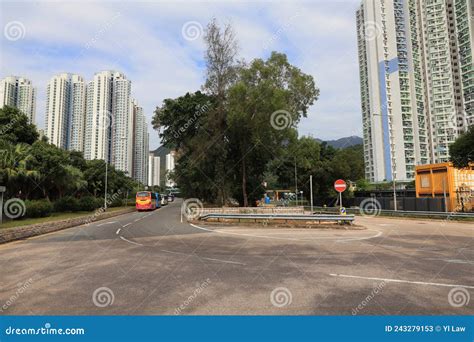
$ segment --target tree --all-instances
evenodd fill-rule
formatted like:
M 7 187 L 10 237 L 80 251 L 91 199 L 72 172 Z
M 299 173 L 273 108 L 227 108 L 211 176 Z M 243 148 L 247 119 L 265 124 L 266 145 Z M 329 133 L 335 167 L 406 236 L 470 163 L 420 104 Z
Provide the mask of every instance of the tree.
M 268 60 L 255 59 L 249 66 L 242 66 L 239 70 L 237 82 L 229 90 L 229 108 L 228 127 L 230 140 L 236 166 L 240 173 L 242 201 L 243 206 L 249 206 L 249 190 L 254 188 L 263 181 L 262 177 L 266 164 L 273 158 L 278 155 L 283 141 L 289 137 L 291 128 L 296 126 L 302 116 L 306 118 L 308 109 L 318 97 L 319 91 L 315 86 L 312 76 L 302 73 L 298 68 L 291 65 L 284 54 L 273 52 Z M 278 126 L 280 118 L 288 123 L 282 127 Z
M 227 200 L 229 188 L 228 183 L 228 168 L 227 159 L 228 145 L 229 141 L 227 135 L 227 117 L 228 113 L 227 102 L 228 90 L 235 81 L 237 68 L 236 61 L 236 57 L 238 49 L 234 31 L 230 25 L 226 25 L 222 28 L 218 25 L 217 21 L 214 17 L 208 25 L 206 29 L 204 38 L 207 48 L 205 53 L 206 67 L 206 80 L 203 88 L 207 93 L 215 98 L 216 105 L 214 110 L 208 113 L 207 128 L 213 138 L 214 165 L 215 171 L 212 172 L 214 176 L 214 181 L 217 185 L 218 197 L 218 204 L 224 204 Z
M 52 199 L 61 197 L 64 192 L 63 189 L 63 185 L 67 183 L 68 173 L 66 167 L 68 164 L 68 153 L 53 145 L 40 141 L 36 141 L 31 148 L 31 154 L 33 158 L 31 162 L 33 168 L 39 172 L 38 181 L 32 184 L 34 191 L 37 187 L 41 190 L 43 198 Z
M 16 108 L 8 106 L 4 106 L 3 108 L 0 108 L 0 133 L 1 139 L 10 142 L 14 144 L 19 143 L 33 144 L 38 139 L 39 135 L 35 125 L 30 123 L 28 117 Z
M 152 121 L 155 129 L 164 128 L 159 135 L 164 146 L 177 150 L 176 158 L 175 171 L 171 176 L 180 186 L 181 190 L 186 196 L 199 198 L 213 202 L 219 197 L 219 192 L 215 182 L 217 175 L 216 160 L 220 149 L 213 149 L 219 136 L 215 136 L 215 130 L 211 127 L 212 121 L 210 113 L 216 109 L 215 97 L 198 91 L 192 94 L 188 93 L 175 99 L 166 99 L 161 107 L 157 107 Z
M 30 145 L 24 143 L 12 144 L 4 140 L 0 140 L 0 185 L 8 185 L 8 194 L 14 194 L 26 190 L 25 186 L 29 180 L 38 178 L 39 174 L 36 170 L 32 169 L 31 164 L 32 157 L 30 153 L 31 149 Z
M 449 149 L 450 155 L 450 159 L 455 167 L 463 168 L 474 162 L 474 125 L 469 128 L 469 130 L 458 137 L 455 142 L 450 145 Z

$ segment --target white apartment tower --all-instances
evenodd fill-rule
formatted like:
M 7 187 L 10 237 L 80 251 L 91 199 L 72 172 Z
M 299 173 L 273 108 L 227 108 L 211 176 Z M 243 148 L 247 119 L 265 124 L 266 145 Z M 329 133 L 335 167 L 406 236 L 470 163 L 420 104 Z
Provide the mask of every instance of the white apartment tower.
M 131 87 L 131 83 L 122 73 L 113 71 L 102 71 L 94 75 L 94 79 L 87 85 L 87 94 L 84 154 L 86 159 L 103 159 L 112 164 L 118 169 L 123 171 L 131 177 L 132 171 L 132 157 L 133 111 L 130 98 Z
M 134 123 L 133 128 L 133 178 L 143 184 L 148 184 L 148 172 L 149 138 L 146 119 L 142 107 L 138 106 L 137 100 L 132 101 Z
M 472 17 L 463 17 L 471 6 L 468 0 L 363 0 L 356 15 L 357 19 L 362 116 L 363 124 L 365 171 L 366 179 L 373 182 L 397 180 L 408 181 L 413 179 L 415 165 L 449 160 L 448 147 L 465 128 L 469 114 L 464 99 L 472 99 L 472 53 L 467 57 L 464 46 L 469 45 L 472 51 L 472 30 L 467 34 L 466 26 L 472 28 Z M 471 43 L 459 40 L 467 36 L 471 38 Z M 460 60 L 468 66 L 464 69 L 459 67 Z M 459 14 L 456 19 L 454 3 Z
M 170 151 L 170 153 L 166 155 L 166 163 L 165 174 L 166 180 L 165 185 L 168 187 L 172 187 L 176 185 L 170 178 L 170 173 L 174 171 L 175 167 L 175 153 L 174 151 Z
M 467 124 L 469 126 L 474 124 L 474 41 L 474 1 L 470 0 L 454 0 L 454 9 L 456 26 L 457 42 L 459 53 L 459 59 L 461 79 L 462 91 Z
M 82 76 L 66 73 L 62 73 L 53 77 L 48 84 L 47 89 L 45 124 L 45 135 L 49 138 L 49 142 L 64 149 L 83 151 L 84 147 L 85 99 L 85 85 Z
M 112 111 L 112 137 L 111 142 L 112 146 L 111 150 L 112 156 L 111 162 L 117 169 L 125 172 L 128 176 L 132 177 L 133 161 L 133 125 L 134 121 L 133 114 L 134 110 L 132 100 L 130 96 L 131 92 L 131 82 L 125 78 L 122 74 L 118 75 L 115 75 L 113 83 L 113 96 L 112 100 L 113 104 Z
M 151 186 L 160 186 L 161 177 L 160 176 L 160 158 L 159 156 L 155 156 L 152 152 L 150 152 L 148 158 L 148 185 Z
M 23 113 L 28 116 L 30 123 L 35 123 L 36 107 L 36 90 L 32 85 L 31 81 L 25 78 L 14 76 L 10 76 L 1 80 L 0 85 L 0 107 L 2 109 L 4 105 L 18 108 Z

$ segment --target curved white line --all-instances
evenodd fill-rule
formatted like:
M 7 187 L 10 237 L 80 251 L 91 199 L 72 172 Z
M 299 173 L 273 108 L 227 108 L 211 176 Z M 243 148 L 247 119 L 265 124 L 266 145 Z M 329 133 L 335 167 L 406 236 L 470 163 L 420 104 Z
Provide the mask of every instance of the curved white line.
M 378 233 L 372 236 L 359 238 L 350 238 L 337 240 L 337 242 L 355 241 L 361 240 L 365 240 L 374 238 L 379 236 L 382 235 L 382 231 L 381 231 L 370 229 L 367 230 L 374 231 L 378 232 Z
M 449 284 L 439 283 L 425 282 L 417 281 L 413 281 L 394 279 L 384 278 L 368 277 L 358 276 L 339 274 L 329 274 L 330 276 L 337 277 L 356 278 L 358 279 L 373 280 L 389 282 L 404 283 L 414 284 L 421 285 L 430 285 L 435 286 L 452 287 L 456 287 L 473 288 L 474 290 L 474 286 L 468 285 L 463 285 Z
M 335 242 L 340 242 L 360 240 L 364 240 L 374 238 L 382 235 L 382 232 L 377 230 L 368 229 L 368 231 L 374 231 L 379 232 L 373 236 L 358 238 L 353 238 L 341 239 L 337 240 L 339 238 L 333 237 L 322 237 L 314 239 L 304 239 L 288 238 L 268 236 L 257 235 L 241 233 L 227 232 L 217 230 L 213 230 L 198 226 L 190 223 L 191 226 L 195 228 L 210 232 L 240 236 L 244 236 L 253 237 L 271 239 L 295 241 L 315 241 L 323 239 L 329 239 L 337 241 Z
M 120 240 L 121 238 L 122 240 L 132 244 L 140 246 L 144 246 L 144 245 L 137 243 L 133 241 L 131 241 L 127 239 L 122 236 L 120 236 Z

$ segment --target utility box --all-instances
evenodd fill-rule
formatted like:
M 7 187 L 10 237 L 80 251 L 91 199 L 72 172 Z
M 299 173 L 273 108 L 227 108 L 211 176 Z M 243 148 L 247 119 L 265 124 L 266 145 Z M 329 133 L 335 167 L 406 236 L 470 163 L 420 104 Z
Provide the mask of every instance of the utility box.
M 460 169 L 455 168 L 451 162 L 443 163 L 422 165 L 416 166 L 415 173 L 416 197 L 421 198 L 431 197 L 432 198 L 444 198 L 446 208 L 450 211 L 474 211 L 474 163 L 470 163 L 468 167 Z

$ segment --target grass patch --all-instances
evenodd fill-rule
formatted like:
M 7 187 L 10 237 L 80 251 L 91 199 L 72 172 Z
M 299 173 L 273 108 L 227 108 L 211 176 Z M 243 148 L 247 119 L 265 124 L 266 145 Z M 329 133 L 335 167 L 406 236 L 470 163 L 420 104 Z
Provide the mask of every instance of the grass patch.
M 0 225 L 0 229 L 16 227 L 20 226 L 36 224 L 57 221 L 93 215 L 96 211 L 85 212 L 84 210 L 79 212 L 72 212 L 56 213 L 52 213 L 52 215 L 48 217 L 36 218 L 29 218 L 13 220 L 4 223 Z M 107 212 L 112 212 L 127 208 L 128 207 L 113 207 L 107 209 Z

